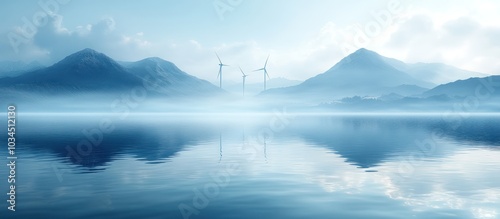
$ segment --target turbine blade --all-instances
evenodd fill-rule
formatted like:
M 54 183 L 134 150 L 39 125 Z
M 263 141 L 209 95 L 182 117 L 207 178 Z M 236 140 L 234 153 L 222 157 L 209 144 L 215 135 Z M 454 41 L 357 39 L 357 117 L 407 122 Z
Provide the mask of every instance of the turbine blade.
M 269 77 L 267 78 L 270 79 L 270 77 L 267 71 L 268 70 L 264 70 L 264 71 L 265 76 Z
M 268 67 L 267 66 L 267 65 L 270 55 L 268 55 L 268 56 L 265 63 L 264 68 Z
M 241 68 L 240 66 L 239 68 L 240 70 L 243 75 L 244 77 L 245 75 L 245 74 Z
M 220 58 L 217 53 L 216 51 L 215 53 L 220 63 L 221 65 L 222 63 L 222 62 Z

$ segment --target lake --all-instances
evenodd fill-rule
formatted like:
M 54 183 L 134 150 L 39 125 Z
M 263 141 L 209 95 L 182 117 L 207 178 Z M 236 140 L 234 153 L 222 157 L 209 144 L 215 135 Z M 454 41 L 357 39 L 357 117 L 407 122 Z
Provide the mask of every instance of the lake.
M 206 115 L 200 114 L 137 114 L 120 117 L 112 114 L 19 114 L 17 127 L 16 212 L 6 211 L 8 204 L 4 201 L 1 218 L 220 218 L 454 218 L 500 218 L 500 117 L 489 115 L 454 117 L 443 115 L 292 115 L 277 112 L 269 115 L 249 114 Z M 8 193 L 7 166 L 1 169 L 0 189 Z M 2 149 L 0 155 L 7 158 L 7 150 Z M 6 124 L 5 115 L 0 121 Z

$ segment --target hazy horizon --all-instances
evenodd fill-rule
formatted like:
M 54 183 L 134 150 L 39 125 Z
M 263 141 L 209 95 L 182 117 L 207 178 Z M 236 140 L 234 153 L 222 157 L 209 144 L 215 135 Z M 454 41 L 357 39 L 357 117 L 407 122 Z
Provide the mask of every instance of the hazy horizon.
M 364 1 L 361 8 L 359 3 L 296 1 L 292 2 L 276 1 L 198 1 L 189 3 L 168 1 L 153 1 L 146 3 L 131 2 L 126 4 L 114 1 L 86 3 L 74 1 L 57 1 L 55 7 L 52 1 L 43 1 L 39 4 L 28 1 L 5 2 L 0 12 L 15 19 L 3 19 L 0 34 L 5 36 L 0 39 L 0 61 L 38 61 L 45 65 L 50 65 L 70 54 L 84 48 L 92 48 L 121 61 L 134 61 L 149 57 L 159 57 L 172 62 L 188 73 L 212 82 L 216 81 L 218 60 L 213 52 L 218 52 L 224 62 L 231 65 L 226 71 L 225 77 L 232 81 L 240 81 L 239 66 L 249 72 L 262 67 L 267 56 L 271 55 L 269 62 L 269 73 L 272 78 L 281 77 L 301 81 L 324 72 L 344 57 L 360 48 L 367 48 L 388 57 L 395 58 L 408 63 L 442 63 L 489 75 L 500 74 L 500 66 L 496 57 L 499 26 L 494 21 L 499 19 L 498 11 L 500 3 L 490 0 L 472 2 L 464 1 L 451 3 L 427 1 L 395 0 L 391 1 Z M 248 83 L 259 82 L 261 77 L 257 74 L 248 77 Z M 41 17 L 45 11 L 54 12 L 51 16 Z M 39 20 L 36 27 L 33 22 L 34 17 Z M 199 4 L 196 8 L 191 4 Z
M 20 0 L 3 2 L 0 10 L 0 76 L 0 122 L 4 128 L 0 140 L 4 147 L 0 152 L 4 164 L 0 173 L 0 191 L 4 192 L 0 217 L 16 219 L 48 218 L 197 219 L 308 219 L 312 218 L 373 219 L 492 219 L 500 217 L 500 179 L 498 175 L 500 156 L 500 1 L 371 0 L 347 1 L 273 0 L 149 0 L 145 1 L 121 0 Z

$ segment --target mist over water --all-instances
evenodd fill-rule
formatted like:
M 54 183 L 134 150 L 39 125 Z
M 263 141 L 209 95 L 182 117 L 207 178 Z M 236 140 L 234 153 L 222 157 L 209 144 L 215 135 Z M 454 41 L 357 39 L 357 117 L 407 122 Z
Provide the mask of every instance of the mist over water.
M 128 2 L 39 0 L 3 2 L 0 12 L 4 17 L 0 23 L 0 108 L 1 143 L 0 158 L 6 161 L 0 171 L 0 193 L 4 192 L 0 219 L 64 218 L 75 219 L 88 218 L 261 219 L 359 218 L 478 219 L 500 218 L 500 67 L 498 63 L 500 2 L 491 0 L 450 2 L 422 1 L 367 1 L 360 2 L 320 1 L 247 1 L 240 0 Z
M 183 218 L 179 205 L 194 211 L 190 218 L 255 218 L 259 217 L 284 218 L 337 217 L 346 218 L 399 218 L 410 215 L 414 218 L 496 218 L 499 210 L 497 205 L 500 194 L 498 167 L 500 161 L 499 116 L 474 116 L 461 120 L 459 126 L 444 120 L 442 116 L 374 115 L 293 115 L 279 110 L 275 113 L 218 115 L 210 114 L 131 114 L 123 120 L 115 114 L 20 114 L 18 128 L 19 180 L 17 218 L 84 218 L 88 217 L 101 218 Z M 97 133 L 103 120 L 113 131 Z M 84 140 L 99 143 L 90 147 L 77 147 Z M 237 167 L 226 177 L 216 178 L 230 167 Z M 198 205 L 192 201 L 201 194 L 204 198 Z M 206 193 L 205 188 L 216 185 L 218 189 L 213 188 Z M 76 154 L 71 154 L 67 147 L 72 148 Z M 7 156 L 3 150 L 0 156 Z

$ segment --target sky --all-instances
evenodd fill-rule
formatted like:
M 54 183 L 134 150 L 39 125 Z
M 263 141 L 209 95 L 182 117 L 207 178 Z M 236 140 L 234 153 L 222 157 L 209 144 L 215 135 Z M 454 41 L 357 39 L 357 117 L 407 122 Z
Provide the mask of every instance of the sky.
M 0 9 L 0 61 L 37 61 L 45 65 L 50 65 L 73 53 L 85 48 L 92 48 L 120 61 L 135 61 L 150 57 L 159 57 L 174 63 L 185 72 L 216 83 L 218 68 L 217 52 L 224 63 L 231 66 L 224 69 L 224 79 L 230 81 L 241 81 L 241 76 L 238 67 L 251 74 L 246 80 L 256 82 L 262 80 L 261 73 L 251 71 L 262 67 L 269 54 L 268 72 L 272 78 L 281 77 L 297 80 L 303 80 L 324 72 L 346 56 L 360 48 L 367 48 L 380 54 L 410 63 L 423 62 L 441 62 L 467 70 L 490 74 L 500 74 L 500 12 L 500 1 L 492 0 L 467 1 L 397 0 L 324 1 L 320 0 L 187 0 L 180 1 L 166 0 L 125 1 L 111 0 L 104 1 L 92 0 L 19 0 L 15 1 L 2 1 Z

